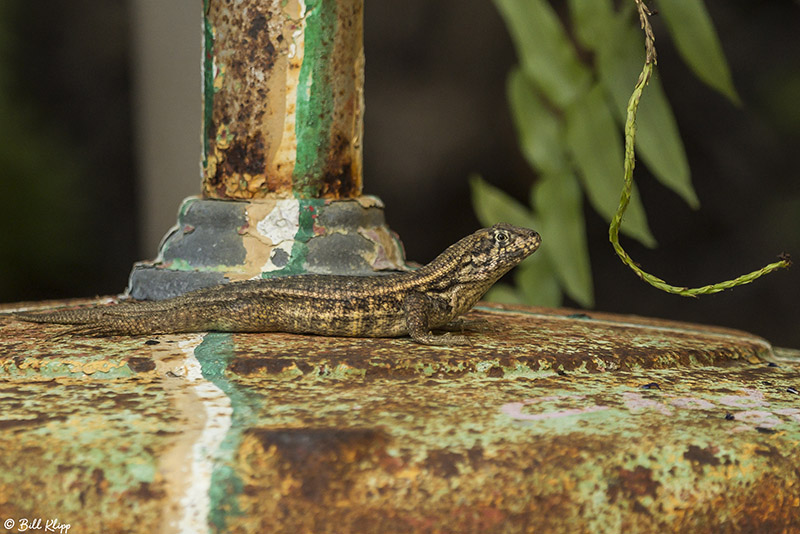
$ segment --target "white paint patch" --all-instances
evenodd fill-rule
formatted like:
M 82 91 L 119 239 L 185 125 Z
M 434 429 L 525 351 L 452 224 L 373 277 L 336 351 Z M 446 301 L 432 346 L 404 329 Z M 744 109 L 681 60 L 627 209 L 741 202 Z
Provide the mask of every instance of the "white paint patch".
M 263 69 L 256 69 L 255 67 L 251 67 L 250 70 L 251 75 L 255 78 L 258 82 L 263 83 L 266 78 Z
M 191 462 L 186 492 L 180 501 L 182 513 L 178 526 L 179 532 L 190 534 L 209 532 L 208 521 L 211 503 L 209 493 L 216 455 L 231 425 L 233 411 L 230 400 L 221 389 L 203 377 L 200 364 L 193 353 L 203 340 L 203 335 L 196 335 L 178 343 L 185 356 L 182 367 L 185 372 L 184 376 L 200 400 L 205 411 L 205 423 L 199 438 L 192 447 Z
M 260 234 L 270 240 L 273 244 L 277 245 L 284 241 L 293 239 L 299 228 L 299 201 L 294 198 L 286 198 L 277 201 L 274 209 L 263 219 L 257 223 L 257 229 Z
M 278 250 L 282 250 L 281 257 L 286 258 L 291 257 L 291 253 L 294 242 L 294 238 L 299 228 L 299 201 L 293 197 L 277 201 L 274 209 L 263 219 L 257 223 L 256 227 L 259 234 L 267 238 L 274 246 L 269 261 L 261 268 L 261 272 L 268 272 L 280 269 L 285 265 L 276 265 L 273 261 Z
M 599 405 L 548 411 L 542 411 L 539 413 L 530 413 L 527 411 L 522 411 L 528 406 L 533 406 L 535 410 L 537 404 L 547 401 L 555 400 L 564 401 L 583 401 L 584 395 L 556 395 L 531 399 L 527 399 L 521 402 L 515 402 L 507 403 L 501 406 L 500 411 L 504 414 L 516 420 L 534 421 L 563 418 L 575 415 L 579 415 L 608 410 L 607 406 Z

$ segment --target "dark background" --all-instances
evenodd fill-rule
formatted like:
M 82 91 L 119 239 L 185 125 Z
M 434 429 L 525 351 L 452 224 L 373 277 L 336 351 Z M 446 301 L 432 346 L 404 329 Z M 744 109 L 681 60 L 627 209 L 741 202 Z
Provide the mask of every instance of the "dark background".
M 131 3 L 120 0 L 80 0 L 40 2 L 2 0 L 0 14 L 0 302 L 119 293 L 124 289 L 132 262 L 154 255 L 151 247 L 141 245 L 137 181 L 140 170 L 133 133 L 134 101 Z M 701 84 L 680 61 L 661 22 L 655 18 L 660 74 L 685 143 L 701 208 L 695 212 L 638 167 L 636 177 L 659 249 L 649 251 L 626 239 L 625 246 L 642 267 L 674 284 L 703 285 L 738 276 L 772 262 L 781 251 L 800 259 L 800 174 L 796 156 L 800 146 L 800 6 L 792 1 L 707 0 L 743 103 L 739 109 Z M 518 152 L 505 98 L 505 78 L 516 57 L 502 22 L 490 0 L 367 0 L 364 31 L 366 51 L 365 191 L 384 199 L 389 225 L 402 236 L 409 258 L 426 263 L 449 244 L 480 226 L 471 209 L 467 177 L 473 171 L 525 202 L 534 176 Z M 666 295 L 640 282 L 616 257 L 607 241 L 607 224 L 587 206 L 586 215 L 598 309 L 730 326 L 761 334 L 777 345 L 800 348 L 800 265 L 724 294 L 692 299 Z M 553 3 L 563 13 L 563 2 Z

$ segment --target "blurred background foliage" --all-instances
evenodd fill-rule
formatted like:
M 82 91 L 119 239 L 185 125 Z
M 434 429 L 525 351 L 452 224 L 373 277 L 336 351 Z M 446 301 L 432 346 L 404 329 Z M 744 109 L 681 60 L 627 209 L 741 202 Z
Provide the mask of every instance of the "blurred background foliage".
M 366 192 L 383 198 L 389 224 L 402 238 L 409 258 L 424 263 L 481 224 L 472 208 L 470 173 L 481 174 L 499 199 L 514 198 L 496 218 L 514 221 L 516 205 L 523 215 L 564 222 L 564 226 L 541 228 L 545 241 L 536 258 L 569 236 L 584 236 L 570 247 L 588 249 L 593 302 L 598 309 L 730 326 L 761 334 L 778 345 L 800 347 L 800 269 L 796 267 L 736 290 L 692 300 L 666 295 L 644 284 L 619 261 L 607 241 L 607 225 L 585 185 L 578 159 L 564 149 L 541 155 L 550 145 L 521 145 L 520 127 L 562 124 L 592 97 L 606 103 L 588 111 L 610 115 L 616 136 L 619 131 L 619 97 L 604 84 L 618 83 L 629 95 L 634 81 L 603 73 L 602 41 L 609 38 L 622 48 L 625 38 L 637 41 L 622 52 L 639 55 L 643 47 L 635 21 L 622 12 L 632 0 L 613 0 L 611 18 L 631 35 L 605 35 L 589 21 L 578 22 L 573 1 L 549 0 L 546 32 L 527 39 L 565 35 L 546 63 L 573 56 L 580 72 L 564 72 L 585 84 L 550 99 L 528 72 L 530 59 L 518 54 L 515 32 L 501 14 L 502 3 L 483 0 L 365 1 L 366 96 L 364 174 Z M 179 96 L 189 114 L 168 115 L 182 106 L 166 95 L 190 72 L 200 73 L 199 11 L 197 0 L 1 0 L 0 15 L 0 302 L 115 294 L 123 291 L 133 261 L 154 257 L 158 239 L 144 240 L 142 229 L 158 199 L 143 195 L 142 176 L 148 172 L 134 125 L 143 106 L 136 63 L 143 60 L 139 42 L 149 43 L 172 68 L 159 71 L 164 113 L 159 132 L 145 132 L 159 155 L 174 156 L 178 137 L 197 140 L 197 151 L 169 168 L 153 166 L 158 197 L 195 195 L 200 189 L 175 186 L 176 173 L 196 181 L 200 148 L 200 90 Z M 756 269 L 783 251 L 800 256 L 800 105 L 800 7 L 795 0 L 704 0 L 737 90 L 727 95 L 697 76 L 661 0 L 653 0 L 659 79 L 678 129 L 696 197 L 703 205 L 696 210 L 688 189 L 665 187 L 641 145 L 635 179 L 647 217 L 637 236 L 625 237 L 625 247 L 637 261 L 671 282 L 699 285 Z M 527 298 L 543 296 L 577 308 L 590 300 L 576 291 L 563 293 L 567 275 L 586 285 L 585 266 L 551 274 L 541 288 L 522 288 Z M 560 154 L 572 179 L 546 180 L 530 160 L 557 163 Z M 164 15 L 158 28 L 143 28 L 138 14 L 145 5 Z M 518 126 L 514 108 L 546 118 Z M 608 13 L 607 0 L 587 0 L 582 7 Z M 533 93 L 539 100 L 508 101 L 511 85 L 522 95 Z M 164 234 L 175 220 L 177 201 L 164 216 Z M 646 90 L 642 107 L 655 98 L 653 85 Z M 601 148 L 620 139 L 591 138 Z M 572 213 L 547 213 L 561 206 L 571 206 Z M 563 131 L 579 144 L 581 131 Z M 621 153 L 608 160 L 621 169 Z M 630 215 L 623 226 L 635 232 Z M 593 147 L 587 158 L 606 152 Z M 540 129 L 528 142 L 548 134 Z
M 511 34 L 519 61 L 507 78 L 507 96 L 520 144 L 520 150 L 537 175 L 526 206 L 477 176 L 471 178 L 473 204 L 480 221 L 487 225 L 504 217 L 519 225 L 537 228 L 548 238 L 547 246 L 524 262 L 514 274 L 517 290 L 500 283 L 487 295 L 487 300 L 547 306 L 561 306 L 564 293 L 582 306 L 591 307 L 595 303 L 583 211 L 584 196 L 607 223 L 618 207 L 623 179 L 623 135 L 627 103 L 644 61 L 644 38 L 633 1 L 620 3 L 616 9 L 611 0 L 568 0 L 569 26 L 565 27 L 548 0 L 494 0 Z M 646 88 L 637 119 L 637 154 L 660 183 L 677 194 L 693 209 L 700 204 L 691 182 L 689 164 L 673 112 L 657 75 Z M 699 79 L 738 105 L 739 101 L 721 45 L 703 2 L 696 0 L 663 0 L 657 5 L 681 56 Z M 648 247 L 656 247 L 636 185 L 621 231 Z
M 0 297 L 4 300 L 56 298 L 72 295 L 93 295 L 113 284 L 124 286 L 136 242 L 133 196 L 135 170 L 130 129 L 130 85 L 127 60 L 126 21 L 119 7 L 81 0 L 73 2 L 29 2 L 2 0 L 0 4 L 0 182 L 3 188 L 0 221 Z

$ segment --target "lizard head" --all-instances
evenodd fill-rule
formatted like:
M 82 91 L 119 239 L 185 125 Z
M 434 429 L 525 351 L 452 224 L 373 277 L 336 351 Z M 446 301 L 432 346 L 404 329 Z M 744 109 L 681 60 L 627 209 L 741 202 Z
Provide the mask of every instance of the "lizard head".
M 461 247 L 461 265 L 458 271 L 457 278 L 464 281 L 483 281 L 493 283 L 527 257 L 537 250 L 541 242 L 541 238 L 538 233 L 533 230 L 504 223 L 498 223 L 491 227 L 482 229 L 463 239 L 453 247 Z

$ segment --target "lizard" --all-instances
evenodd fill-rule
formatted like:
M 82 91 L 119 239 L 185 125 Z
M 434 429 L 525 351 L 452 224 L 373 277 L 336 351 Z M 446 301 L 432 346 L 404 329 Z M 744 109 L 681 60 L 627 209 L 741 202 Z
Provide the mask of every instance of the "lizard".
M 40 312 L 22 312 L 14 315 L 25 321 L 71 325 L 66 334 L 98 336 L 163 334 L 207 331 L 230 332 L 279 332 L 356 337 L 396 337 L 408 335 L 416 342 L 429 345 L 469 345 L 469 337 L 451 333 L 435 334 L 431 331 L 457 325 L 453 321 L 471 309 L 496 281 L 536 250 L 541 242 L 540 234 L 530 229 L 500 223 L 481 229 L 453 244 L 428 264 L 413 271 L 372 276 L 305 274 L 233 282 L 192 291 L 179 296 L 159 301 L 131 300 L 109 305 Z

